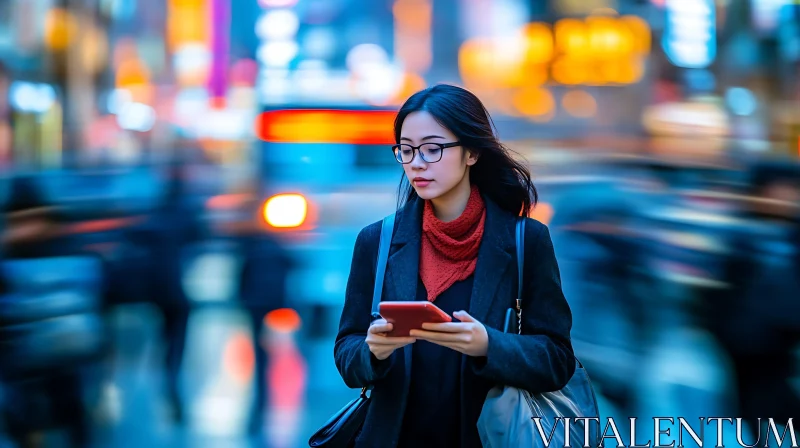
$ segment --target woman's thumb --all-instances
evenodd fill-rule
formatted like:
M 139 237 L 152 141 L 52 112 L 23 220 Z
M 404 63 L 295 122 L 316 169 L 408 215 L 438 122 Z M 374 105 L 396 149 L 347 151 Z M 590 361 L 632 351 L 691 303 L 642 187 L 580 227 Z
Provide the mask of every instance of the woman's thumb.
M 461 310 L 463 311 L 458 311 L 454 313 L 454 316 L 463 322 L 476 322 L 476 319 L 475 319 L 465 311 Z

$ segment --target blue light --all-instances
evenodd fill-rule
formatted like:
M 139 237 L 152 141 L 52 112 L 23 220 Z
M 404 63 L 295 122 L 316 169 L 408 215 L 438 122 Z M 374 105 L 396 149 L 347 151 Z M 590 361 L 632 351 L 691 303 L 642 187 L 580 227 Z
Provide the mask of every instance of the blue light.
M 739 87 L 729 88 L 726 94 L 726 101 L 730 109 L 735 115 L 744 116 L 748 116 L 755 112 L 757 105 L 757 100 L 751 91 L 745 88 Z
M 691 1 L 679 0 L 667 0 L 666 5 L 667 18 L 662 42 L 662 46 L 669 60 L 676 66 L 688 68 L 706 68 L 712 63 L 716 55 L 716 30 L 715 5 L 713 0 L 695 0 Z
M 684 73 L 686 83 L 688 88 L 694 91 L 705 92 L 709 92 L 714 90 L 716 86 L 716 80 L 714 76 L 710 71 L 703 69 L 694 69 L 686 71 L 685 75 Z

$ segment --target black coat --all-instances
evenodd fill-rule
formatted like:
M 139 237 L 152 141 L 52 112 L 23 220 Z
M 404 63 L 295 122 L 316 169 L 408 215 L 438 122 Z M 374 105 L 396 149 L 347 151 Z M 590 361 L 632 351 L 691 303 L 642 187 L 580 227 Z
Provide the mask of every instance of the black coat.
M 484 235 L 479 250 L 469 314 L 485 325 L 488 335 L 487 357 L 477 358 L 462 355 L 461 378 L 461 446 L 481 446 L 475 425 L 488 390 L 497 383 L 523 388 L 535 393 L 559 390 L 565 386 L 574 373 L 575 361 L 570 339 L 572 315 L 562 291 L 559 272 L 548 228 L 540 222 L 530 219 L 526 222 L 524 286 L 522 309 L 523 335 L 502 333 L 506 310 L 514 305 L 517 293 L 517 275 L 514 232 L 516 218 L 484 197 L 487 210 Z M 357 237 L 340 325 L 334 351 L 336 365 L 346 384 L 354 389 L 374 384 L 371 402 L 365 423 L 356 443 L 357 447 L 395 447 L 399 438 L 411 375 L 411 345 L 398 350 L 384 361 L 378 361 L 371 353 L 364 339 L 371 321 L 371 305 L 381 224 L 376 222 L 363 229 Z M 418 199 L 398 211 L 385 278 L 383 301 L 414 300 L 417 290 L 423 201 Z

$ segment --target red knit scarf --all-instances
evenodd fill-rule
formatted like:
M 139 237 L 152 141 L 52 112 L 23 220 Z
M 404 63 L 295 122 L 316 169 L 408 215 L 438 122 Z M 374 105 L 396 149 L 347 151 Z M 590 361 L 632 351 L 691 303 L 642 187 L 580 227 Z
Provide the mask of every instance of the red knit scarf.
M 466 208 L 458 218 L 450 222 L 444 222 L 435 217 L 430 200 L 425 202 L 422 223 L 422 234 L 420 258 L 420 275 L 428 295 L 427 299 L 433 303 L 436 297 L 458 281 L 464 280 L 474 272 L 476 266 L 478 251 L 483 234 L 486 214 L 485 205 L 477 188 L 473 184 Z

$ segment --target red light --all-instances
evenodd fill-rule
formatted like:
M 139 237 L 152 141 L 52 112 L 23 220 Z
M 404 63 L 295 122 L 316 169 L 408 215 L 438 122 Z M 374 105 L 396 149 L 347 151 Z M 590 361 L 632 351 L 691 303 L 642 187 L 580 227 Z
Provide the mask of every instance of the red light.
M 224 96 L 220 97 L 221 96 L 214 96 L 209 99 L 209 104 L 212 109 L 221 110 L 225 109 L 227 100 Z
M 264 319 L 264 324 L 271 330 L 284 333 L 290 333 L 298 330 L 301 324 L 301 320 L 298 314 L 295 310 L 288 308 L 282 308 L 269 312 Z
M 219 195 L 213 196 L 206 201 L 206 207 L 210 209 L 220 210 L 231 209 L 244 205 L 249 198 L 249 196 L 245 194 L 221 194 Z
M 298 143 L 384 144 L 389 145 L 394 144 L 393 128 L 396 111 L 387 110 L 371 111 L 321 110 L 280 110 L 261 113 L 256 120 L 256 134 L 261 140 L 269 142 Z

